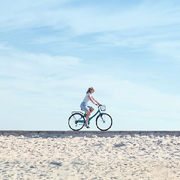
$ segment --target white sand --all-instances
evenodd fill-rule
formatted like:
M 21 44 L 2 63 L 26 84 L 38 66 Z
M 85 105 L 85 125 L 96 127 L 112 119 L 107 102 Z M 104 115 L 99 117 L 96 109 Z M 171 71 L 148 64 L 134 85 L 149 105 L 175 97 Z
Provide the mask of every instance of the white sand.
M 7 132 L 0 136 L 0 179 L 17 179 L 15 180 L 24 179 L 51 179 L 64 180 L 68 179 L 72 180 L 89 179 L 117 179 L 124 180 L 129 179 L 138 180 L 142 179 L 151 180 L 180 179 L 180 133 L 158 133 L 136 133 L 132 134 L 124 133 L 115 134 L 111 133 L 99 134 L 94 133 L 64 134 L 59 135 L 55 134 L 39 133 L 41 134 L 34 133 L 23 135 L 11 135 Z

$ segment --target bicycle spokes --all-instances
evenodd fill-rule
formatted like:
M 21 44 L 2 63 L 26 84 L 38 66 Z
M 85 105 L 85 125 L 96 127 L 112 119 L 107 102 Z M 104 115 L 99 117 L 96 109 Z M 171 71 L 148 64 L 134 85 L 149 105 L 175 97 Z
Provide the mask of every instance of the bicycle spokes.
M 71 115 L 68 122 L 70 128 L 73 130 L 77 131 L 83 128 L 84 124 L 84 120 L 85 122 L 84 117 L 82 114 L 78 113 L 75 113 Z
M 100 129 L 101 131 L 105 131 L 109 129 L 110 129 L 110 128 L 112 125 L 112 119 L 110 115 L 105 113 L 101 113 L 97 118 L 96 120 L 96 124 L 99 130 Z

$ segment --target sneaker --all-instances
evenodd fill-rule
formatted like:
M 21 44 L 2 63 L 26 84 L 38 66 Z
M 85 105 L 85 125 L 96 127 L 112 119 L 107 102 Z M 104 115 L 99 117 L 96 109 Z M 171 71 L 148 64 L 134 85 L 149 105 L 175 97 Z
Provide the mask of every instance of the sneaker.
M 86 128 L 90 128 L 86 123 L 85 126 Z

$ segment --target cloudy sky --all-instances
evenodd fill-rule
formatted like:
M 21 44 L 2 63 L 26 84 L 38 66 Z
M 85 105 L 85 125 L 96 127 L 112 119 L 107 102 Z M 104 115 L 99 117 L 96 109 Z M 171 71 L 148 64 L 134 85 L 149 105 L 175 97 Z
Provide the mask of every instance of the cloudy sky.
M 180 2 L 176 0 L 167 1 L 159 0 L 111 0 L 45 0 L 41 1 L 33 0 L 2 0 L 0 8 L 0 116 L 1 130 L 69 130 L 67 120 L 73 110 L 80 110 L 79 106 L 88 87 L 93 86 L 95 90 L 94 97 L 101 103 L 106 105 L 108 113 L 113 117 L 114 123 L 111 130 L 179 130 L 180 124 L 180 13 Z M 97 130 L 94 120 L 91 124 L 91 130 Z

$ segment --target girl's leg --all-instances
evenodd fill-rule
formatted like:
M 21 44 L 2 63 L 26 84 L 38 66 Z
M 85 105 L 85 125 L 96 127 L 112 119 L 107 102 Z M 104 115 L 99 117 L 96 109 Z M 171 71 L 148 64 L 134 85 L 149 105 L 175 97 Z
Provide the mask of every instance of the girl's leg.
M 94 110 L 95 109 L 91 107 L 89 110 L 90 110 L 90 112 L 91 114 Z
M 88 122 L 91 112 L 93 112 L 94 108 L 90 107 L 89 111 L 86 111 L 86 116 L 87 114 L 86 121 L 86 127 L 90 127 L 88 126 Z
M 86 125 L 88 125 L 89 115 L 90 117 L 90 111 L 87 111 L 86 114 L 87 115 L 86 120 Z

